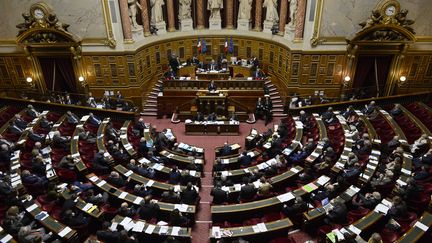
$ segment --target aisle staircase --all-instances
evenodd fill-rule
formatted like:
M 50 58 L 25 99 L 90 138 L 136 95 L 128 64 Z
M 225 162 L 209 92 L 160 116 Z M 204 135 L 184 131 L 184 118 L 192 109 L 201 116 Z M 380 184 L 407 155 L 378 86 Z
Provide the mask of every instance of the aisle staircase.
M 142 116 L 157 116 L 157 98 L 160 92 L 160 89 L 163 84 L 163 82 L 162 80 L 158 80 L 152 90 L 148 96 L 146 101 L 144 105 L 143 103 L 143 109 L 141 113 Z
M 274 117 L 285 117 L 288 115 L 284 113 L 284 105 L 281 98 L 276 86 L 270 81 L 272 80 L 266 80 L 265 83 L 270 92 L 270 99 L 272 100 L 273 106 L 272 112 Z

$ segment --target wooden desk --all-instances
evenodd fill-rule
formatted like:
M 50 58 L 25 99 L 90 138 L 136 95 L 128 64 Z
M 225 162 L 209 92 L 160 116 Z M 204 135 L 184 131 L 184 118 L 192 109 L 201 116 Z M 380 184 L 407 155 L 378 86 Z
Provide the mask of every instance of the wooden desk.
M 243 237 L 247 239 L 253 238 L 254 242 L 259 242 L 258 238 L 259 239 L 264 240 L 260 242 L 262 242 L 266 239 L 259 238 L 265 235 L 272 234 L 272 235 L 277 234 L 277 231 L 284 231 L 280 233 L 285 235 L 289 228 L 293 226 L 293 224 L 289 218 L 285 218 L 280 220 L 264 223 L 266 228 L 268 230 L 264 232 L 255 232 L 253 228 L 256 225 L 252 226 L 235 227 L 227 228 L 220 228 L 221 233 L 226 230 L 231 232 L 233 234 L 230 236 L 221 234 L 221 238 L 228 239 L 233 239 L 239 237 Z M 214 227 L 210 231 L 210 237 L 213 242 L 217 240 L 214 235 Z
M 335 174 L 339 174 L 344 167 L 346 162 L 348 158 L 348 154 L 352 151 L 352 149 L 354 142 L 350 137 L 352 136 L 350 129 L 345 119 L 342 115 L 337 115 L 337 117 L 344 131 L 344 137 L 345 135 L 344 144 L 344 149 L 341 155 L 338 160 L 331 169 Z
M 13 239 L 12 235 L 8 234 L 0 225 L 0 242 L 5 243 L 15 243 L 18 242 L 14 239 Z
M 143 201 L 143 198 L 129 193 L 125 191 L 119 189 L 111 185 L 104 180 L 102 180 L 97 176 L 92 173 L 85 176 L 90 180 L 90 182 L 100 189 L 119 199 L 121 201 L 126 201 L 131 204 L 138 205 Z M 163 202 L 158 202 L 161 211 L 168 213 L 172 211 L 181 204 L 175 204 Z M 186 210 L 180 210 L 181 212 L 186 213 L 192 218 L 196 211 L 195 205 L 187 205 Z
M 239 154 L 239 150 L 241 149 L 241 145 L 237 143 L 233 144 L 231 144 L 229 145 L 231 150 L 231 155 L 226 155 L 229 156 L 238 156 Z M 220 151 L 223 147 L 224 146 L 219 146 L 215 148 L 215 156 L 218 157 L 220 156 Z
M 220 157 L 221 161 L 222 164 L 229 167 L 237 167 L 237 169 L 240 165 L 239 164 L 239 154 L 235 154 L 233 155 L 229 155 Z M 261 156 L 261 152 L 255 148 L 245 152 L 252 158 L 258 157 L 260 154 Z M 216 163 L 217 159 L 215 159 L 214 163 Z
M 197 75 L 198 79 L 207 80 L 225 80 L 229 78 L 230 74 L 228 71 L 206 71 L 202 72 L 196 71 L 196 77 Z
M 129 142 L 128 137 L 128 129 L 131 122 L 132 121 L 128 120 L 124 122 L 122 127 L 120 130 L 120 139 L 123 146 L 127 152 L 131 157 L 136 157 L 137 153 L 133 148 L 132 144 Z
M 159 163 L 154 163 L 143 157 L 144 158 L 137 159 L 137 162 L 142 164 L 146 163 L 148 167 L 155 169 L 154 170 L 162 173 L 166 175 L 164 176 L 168 176 L 171 171 L 171 168 Z M 190 170 L 190 175 L 196 178 L 196 179 L 200 179 L 201 175 L 201 172 L 197 171 Z M 179 169 L 180 172 L 183 172 L 181 171 L 183 170 Z
M 227 79 L 229 75 L 223 80 L 213 80 L 216 85 L 218 90 L 258 90 L 262 91 L 263 89 L 265 80 L 261 79 L 256 79 L 248 80 L 247 78 Z M 182 79 L 184 80 L 176 79 L 170 79 L 172 80 L 165 79 L 163 81 L 164 90 L 207 90 L 208 88 L 209 80 L 195 79 Z
M 139 221 L 140 222 L 145 225 L 144 226 L 143 230 L 141 232 L 137 232 L 143 234 L 149 234 L 145 231 L 150 227 L 154 227 L 154 228 L 150 234 L 161 236 L 161 237 L 166 238 L 166 236 L 172 236 L 184 238 L 191 238 L 191 229 L 192 228 L 167 226 L 167 232 L 164 234 L 160 233 L 161 228 L 162 226 L 150 224 L 143 220 L 132 220 L 136 225 Z M 114 223 L 121 224 L 125 217 L 118 215 L 117 215 L 113 218 L 112 222 Z M 163 242 L 160 238 L 158 242 Z M 178 233 L 174 233 L 174 232 L 178 230 Z M 132 232 L 135 232 L 134 230 L 132 228 Z
M 239 133 L 239 122 L 220 121 L 218 122 L 211 123 L 207 122 L 195 122 L 185 123 L 185 131 L 186 135 L 238 135 Z
M 74 241 L 77 236 L 77 232 L 67 226 L 66 226 L 59 222 L 55 219 L 47 214 L 48 216 L 44 218 L 37 220 L 35 217 L 43 211 L 40 207 L 40 206 L 33 202 L 26 204 L 26 211 L 31 215 L 41 224 L 48 229 L 58 236 L 60 238 L 67 241 Z
M 355 110 L 356 113 L 360 120 L 364 123 L 367 128 L 368 133 L 370 141 L 371 141 L 375 143 L 381 143 L 375 129 L 371 123 L 370 122 L 367 116 L 366 116 L 359 110 Z
M 263 213 L 266 209 L 270 211 L 276 207 L 278 211 L 281 209 L 283 202 L 279 199 L 281 195 L 277 197 L 273 197 L 261 200 L 245 203 L 228 205 L 212 206 L 211 211 L 213 220 L 218 221 L 223 221 L 229 218 L 235 217 L 239 217 L 243 214 L 244 215 L 250 214 L 258 211 Z M 312 192 L 316 190 L 330 180 L 327 176 L 322 176 L 314 181 L 306 185 L 291 192 L 285 193 L 286 194 L 292 194 L 292 199 L 297 196 L 301 197 Z M 322 178 L 325 178 L 325 183 L 323 182 Z
M 75 206 L 77 208 L 81 211 L 97 219 L 101 218 L 101 217 L 103 213 L 99 208 L 99 207 L 92 208 L 93 206 L 97 206 L 90 203 L 85 202 L 85 201 L 78 197 Z M 67 191 L 67 189 L 61 192 L 62 197 L 65 199 L 70 199 L 72 195 L 71 194 L 71 193 Z
M 422 238 L 422 236 L 427 232 L 422 229 L 423 228 L 418 227 L 418 222 L 430 228 L 432 225 L 432 216 L 429 212 L 424 212 L 423 214 L 411 228 L 399 239 L 395 242 L 404 243 L 409 243 L 416 242 Z
M 320 138 L 319 136 L 319 141 L 321 141 L 325 138 L 327 138 L 327 129 L 319 114 L 315 113 L 313 115 L 317 123 L 319 130 Z M 305 160 L 309 165 L 309 166 L 324 152 L 322 151 L 323 145 L 318 143 L 318 144 L 314 150 Z
M 110 118 L 105 118 L 101 123 L 98 128 L 97 132 L 97 136 L 96 143 L 98 151 L 105 151 L 104 156 L 108 161 L 109 164 L 111 164 L 114 162 L 114 158 L 111 155 L 106 148 L 105 143 L 105 133 L 107 124 L 110 122 Z
M 400 107 L 404 114 L 406 114 L 416 126 L 420 128 L 423 134 L 426 134 L 427 136 L 431 136 L 432 134 L 422 121 L 413 114 L 407 109 L 403 106 L 401 105 Z
M 76 169 L 81 173 L 86 174 L 88 173 L 87 168 L 87 167 L 81 158 L 78 146 L 79 139 L 78 130 L 75 128 L 75 129 L 70 142 L 71 149 L 70 149 L 72 157 L 76 160 L 75 165 Z M 89 117 L 88 115 L 81 117 L 79 124 L 75 127 L 84 127 L 83 126 L 87 121 Z
M 173 161 L 178 165 L 181 165 L 186 166 L 189 164 L 193 164 L 202 165 L 204 164 L 204 160 L 202 159 L 198 159 L 192 156 L 186 156 L 180 155 L 172 151 L 166 150 L 167 149 L 163 150 L 162 150 L 159 154 Z

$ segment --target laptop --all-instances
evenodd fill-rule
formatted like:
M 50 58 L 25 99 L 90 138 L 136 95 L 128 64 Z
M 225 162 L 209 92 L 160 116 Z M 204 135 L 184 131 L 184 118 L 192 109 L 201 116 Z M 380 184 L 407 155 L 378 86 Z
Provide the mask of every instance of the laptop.
M 321 202 L 322 205 L 325 210 L 327 211 L 328 209 L 331 205 L 329 202 L 330 202 L 328 198 L 324 198 Z

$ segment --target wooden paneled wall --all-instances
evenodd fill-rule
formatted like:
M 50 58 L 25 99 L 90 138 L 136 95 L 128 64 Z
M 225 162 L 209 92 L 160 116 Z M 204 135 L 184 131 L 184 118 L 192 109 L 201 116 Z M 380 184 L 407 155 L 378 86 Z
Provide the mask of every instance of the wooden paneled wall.
M 279 43 L 269 40 L 247 37 L 233 37 L 234 53 L 228 55 L 228 61 L 231 55 L 245 58 L 258 57 L 263 70 L 271 75 L 279 88 L 283 97 L 296 93 L 303 95 L 312 94 L 316 91 L 324 91 L 328 97 L 339 97 L 342 89 L 343 70 L 345 70 L 346 60 L 346 53 L 333 51 L 293 51 Z M 154 42 L 141 47 L 133 52 L 110 52 L 104 53 L 96 52 L 92 53 L 84 52 L 82 56 L 83 69 L 91 91 L 97 96 L 101 96 L 105 90 L 115 91 L 120 90 L 126 97 L 139 100 L 141 96 L 152 89 L 154 81 L 168 68 L 168 57 L 172 54 L 177 54 L 183 62 L 197 54 L 197 36 L 187 38 L 173 38 L 167 41 Z M 398 94 L 423 90 L 432 88 L 432 54 L 426 51 L 412 53 L 408 52 L 401 66 L 401 73 L 407 77 L 407 82 L 396 89 Z M 27 87 L 25 77 L 31 74 L 31 64 L 23 54 L 7 55 L 0 55 L 0 89 Z M 198 55 L 199 59 L 203 61 L 209 61 L 217 58 L 222 53 L 224 48 L 225 36 L 206 36 L 207 50 L 206 55 Z
M 0 90 L 4 90 L 15 89 L 19 90 L 29 88 L 31 87 L 26 83 L 26 77 L 31 76 L 31 62 L 23 55 L 0 55 Z
M 399 86 L 397 90 L 397 94 L 402 94 L 420 91 L 432 90 L 432 55 L 429 51 L 429 53 L 411 53 L 407 54 L 401 66 L 400 71 L 400 75 L 404 75 L 407 79 L 406 82 Z

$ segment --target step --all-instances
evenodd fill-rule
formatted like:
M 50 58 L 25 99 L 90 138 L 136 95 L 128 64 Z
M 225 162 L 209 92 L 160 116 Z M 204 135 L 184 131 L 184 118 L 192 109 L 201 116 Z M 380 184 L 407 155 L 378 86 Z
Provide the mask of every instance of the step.
M 269 88 L 269 90 L 270 92 L 277 91 L 277 88 L 275 87 L 271 87 L 273 88 Z
M 149 95 L 148 97 L 148 101 L 149 99 L 156 100 L 157 100 L 157 95 Z
M 283 104 L 273 104 L 273 108 L 283 108 Z
M 157 104 L 157 99 L 147 99 L 147 104 L 152 103 L 153 104 Z
M 283 113 L 275 113 L 274 112 L 273 117 L 287 117 L 287 114 Z
M 140 115 L 143 116 L 157 116 L 157 112 L 141 112 Z
M 272 111 L 273 113 L 282 112 L 285 110 L 281 108 L 276 108 L 272 109 Z
M 159 92 L 160 91 L 153 91 L 149 94 L 157 96 Z
M 144 110 L 142 111 L 147 112 L 157 112 L 157 108 L 149 107 L 151 108 L 144 108 Z
M 148 103 L 146 104 L 144 109 L 146 109 L 148 107 L 149 108 L 153 108 L 157 107 L 157 104 L 152 103 Z
M 160 89 L 158 87 L 155 87 L 151 90 L 153 91 L 157 91 L 158 93 Z
M 266 79 L 265 84 L 271 84 L 272 83 L 271 80 L 267 80 Z
M 159 84 L 163 84 L 163 80 L 160 79 L 156 82 Z
M 270 96 L 277 95 L 279 95 L 279 92 L 277 91 L 272 91 L 274 92 L 270 92 Z
M 271 101 L 272 100 L 276 100 L 277 99 L 281 100 L 281 98 L 278 94 L 277 96 L 270 96 Z

